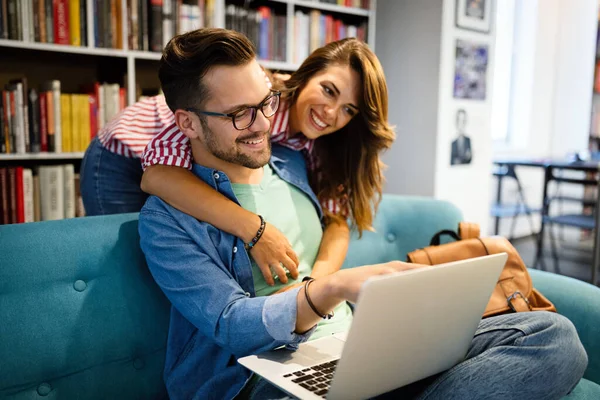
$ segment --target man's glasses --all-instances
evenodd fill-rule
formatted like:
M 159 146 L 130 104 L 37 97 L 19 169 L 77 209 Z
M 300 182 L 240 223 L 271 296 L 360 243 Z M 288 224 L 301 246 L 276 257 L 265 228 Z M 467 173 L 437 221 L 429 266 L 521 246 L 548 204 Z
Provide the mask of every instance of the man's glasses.
M 277 112 L 280 102 L 280 97 L 281 93 L 277 91 L 272 91 L 261 103 L 255 106 L 248 106 L 232 113 L 220 113 L 204 111 L 193 108 L 186 108 L 186 111 L 193 112 L 199 114 L 210 116 L 226 117 L 231 118 L 234 126 L 238 130 L 243 130 L 249 128 L 255 121 L 259 109 L 266 118 L 270 118 Z

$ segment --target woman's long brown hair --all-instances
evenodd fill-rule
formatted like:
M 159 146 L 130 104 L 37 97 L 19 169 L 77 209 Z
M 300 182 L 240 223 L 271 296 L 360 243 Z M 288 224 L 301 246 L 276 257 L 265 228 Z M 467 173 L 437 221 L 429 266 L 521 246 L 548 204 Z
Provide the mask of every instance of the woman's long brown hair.
M 314 152 L 317 162 L 317 170 L 311 175 L 311 184 L 322 204 L 330 200 L 336 200 L 345 207 L 353 227 L 361 234 L 363 230 L 371 230 L 374 215 L 381 198 L 383 182 L 383 170 L 385 166 L 380 158 L 381 152 L 391 147 L 395 137 L 394 129 L 388 124 L 388 94 L 386 80 L 379 60 L 365 43 L 353 38 L 349 38 L 327 44 L 312 53 L 284 84 L 282 92 L 285 97 L 291 100 L 289 104 L 295 103 L 301 90 L 314 75 L 333 65 L 347 65 L 359 74 L 362 84 L 362 91 L 359 103 L 359 113 L 343 128 L 335 132 L 315 139 Z M 342 218 L 324 209 L 326 218 L 337 220 Z

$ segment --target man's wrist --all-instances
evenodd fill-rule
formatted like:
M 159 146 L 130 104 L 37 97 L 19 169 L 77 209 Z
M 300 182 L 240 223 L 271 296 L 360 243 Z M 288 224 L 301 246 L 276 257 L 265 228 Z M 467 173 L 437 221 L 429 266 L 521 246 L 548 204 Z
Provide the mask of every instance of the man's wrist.
M 336 273 L 328 275 L 315 280 L 315 286 L 319 287 L 319 292 L 323 293 L 325 298 L 336 303 L 336 304 L 341 302 L 345 300 L 343 293 L 343 288 L 339 279 Z
M 244 244 L 246 250 L 249 251 L 253 248 L 260 239 L 262 236 L 266 227 L 266 222 L 262 216 L 258 215 L 261 223 L 259 228 L 256 234 L 250 242 Z
M 237 224 L 237 232 L 234 234 L 239 237 L 245 243 L 249 243 L 256 235 L 261 225 L 261 221 L 259 216 L 244 209 L 245 213 L 244 218 L 239 219 L 241 223 Z

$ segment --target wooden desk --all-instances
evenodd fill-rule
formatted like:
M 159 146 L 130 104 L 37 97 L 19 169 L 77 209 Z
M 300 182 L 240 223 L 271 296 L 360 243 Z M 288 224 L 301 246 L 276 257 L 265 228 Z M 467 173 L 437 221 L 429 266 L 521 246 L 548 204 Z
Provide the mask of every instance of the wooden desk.
M 538 168 L 542 168 L 544 172 L 543 199 L 541 212 L 542 218 L 541 228 L 537 236 L 537 244 L 535 268 L 539 262 L 543 267 L 544 263 L 542 258 L 543 250 L 544 225 L 549 216 L 550 200 L 548 194 L 548 186 L 551 181 L 580 184 L 589 185 L 596 185 L 598 189 L 598 194 L 595 212 L 594 244 L 592 272 L 592 284 L 597 284 L 597 276 L 600 266 L 600 235 L 597 228 L 600 226 L 600 213 L 598 207 L 600 203 L 600 186 L 597 179 L 576 179 L 560 177 L 553 174 L 557 170 L 563 170 L 580 171 L 592 173 L 596 173 L 600 171 L 600 163 L 597 161 L 579 161 L 571 162 L 563 160 L 541 159 L 495 159 L 494 164 L 501 166 L 515 166 Z

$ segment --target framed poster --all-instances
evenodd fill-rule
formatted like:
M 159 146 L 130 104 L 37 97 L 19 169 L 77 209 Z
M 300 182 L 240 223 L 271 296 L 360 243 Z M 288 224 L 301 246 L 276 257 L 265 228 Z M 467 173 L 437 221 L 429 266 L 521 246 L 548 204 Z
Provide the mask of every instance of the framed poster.
M 456 0 L 456 19 L 455 24 L 457 28 L 465 29 L 489 34 L 491 26 L 491 16 L 492 0 Z
M 456 40 L 455 58 L 455 67 L 454 78 L 453 97 L 459 99 L 486 100 L 487 71 L 488 59 L 488 45 L 476 43 L 460 39 Z

